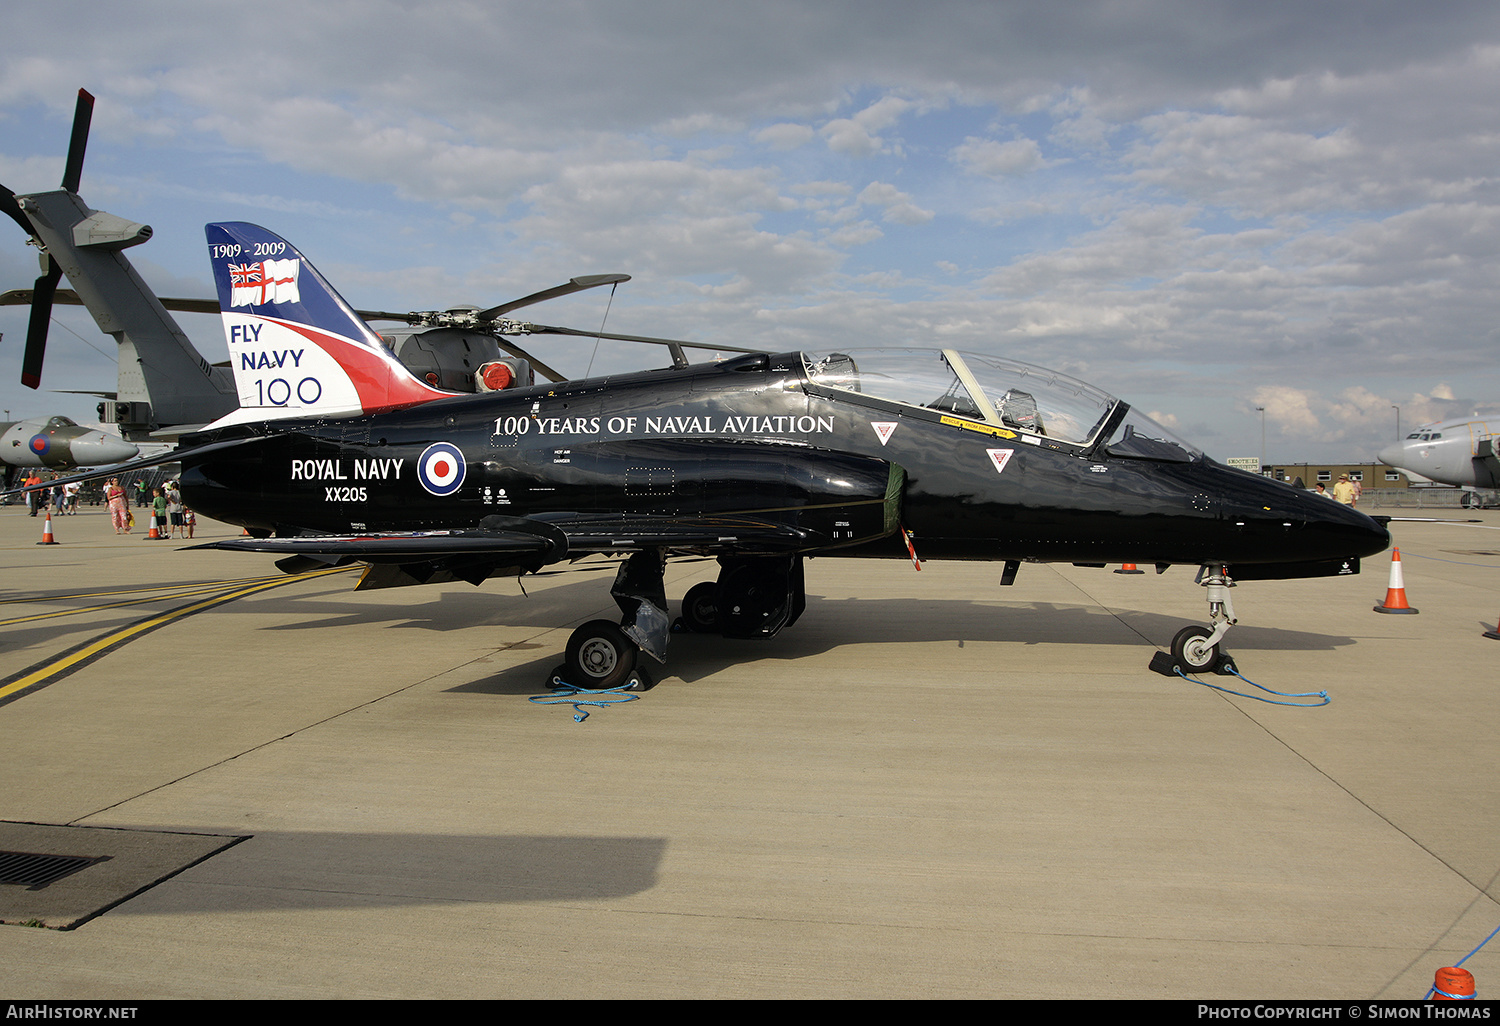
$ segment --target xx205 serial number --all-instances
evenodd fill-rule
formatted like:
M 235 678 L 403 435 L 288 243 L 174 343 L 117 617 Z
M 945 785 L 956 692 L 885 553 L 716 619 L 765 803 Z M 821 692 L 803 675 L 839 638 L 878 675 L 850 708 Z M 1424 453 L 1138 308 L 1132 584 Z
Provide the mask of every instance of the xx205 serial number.
M 362 503 L 367 501 L 367 492 L 365 487 L 325 486 L 325 501 L 332 502 L 358 502 Z

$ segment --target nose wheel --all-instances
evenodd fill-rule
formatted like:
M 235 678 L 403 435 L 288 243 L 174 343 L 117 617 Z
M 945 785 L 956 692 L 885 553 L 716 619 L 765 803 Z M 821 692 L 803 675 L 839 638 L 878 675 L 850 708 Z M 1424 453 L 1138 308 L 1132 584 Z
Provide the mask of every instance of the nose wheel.
M 1222 641 L 1229 628 L 1237 623 L 1228 592 L 1234 585 L 1224 565 L 1204 564 L 1195 581 L 1207 589 L 1210 615 L 1210 626 L 1191 625 L 1177 632 L 1172 641 L 1170 657 L 1158 651 L 1151 660 L 1150 668 L 1167 676 L 1175 676 L 1178 670 L 1187 673 L 1213 672 L 1227 674 L 1236 672 L 1232 658 L 1222 650 Z
M 1214 632 L 1200 625 L 1191 625 L 1180 630 L 1173 639 L 1171 646 L 1172 659 L 1187 672 L 1198 673 L 1205 672 L 1213 668 L 1219 657 L 1219 644 L 1209 642 Z

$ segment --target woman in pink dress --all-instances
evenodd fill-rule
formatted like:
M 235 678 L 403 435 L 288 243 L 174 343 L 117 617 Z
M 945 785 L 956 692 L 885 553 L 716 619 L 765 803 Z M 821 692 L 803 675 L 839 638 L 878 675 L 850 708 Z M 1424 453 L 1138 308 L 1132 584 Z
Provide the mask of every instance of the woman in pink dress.
M 105 489 L 105 495 L 115 530 L 116 534 L 130 533 L 126 500 L 126 494 L 116 478 L 111 478 L 108 482 Z

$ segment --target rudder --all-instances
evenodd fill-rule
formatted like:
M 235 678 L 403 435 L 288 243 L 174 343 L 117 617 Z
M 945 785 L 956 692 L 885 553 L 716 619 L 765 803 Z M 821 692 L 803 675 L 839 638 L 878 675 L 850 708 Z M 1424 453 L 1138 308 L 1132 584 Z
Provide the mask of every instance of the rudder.
M 270 231 L 247 222 L 208 223 L 205 231 L 241 409 L 211 426 L 307 416 L 350 417 L 414 405 L 454 394 L 429 387 L 410 373 L 296 247 Z

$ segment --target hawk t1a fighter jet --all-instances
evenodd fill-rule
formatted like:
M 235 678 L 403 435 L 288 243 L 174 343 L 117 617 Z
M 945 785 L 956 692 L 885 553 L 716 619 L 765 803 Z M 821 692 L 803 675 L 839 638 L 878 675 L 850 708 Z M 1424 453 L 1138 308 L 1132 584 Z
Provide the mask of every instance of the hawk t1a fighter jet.
M 1388 546 L 1388 531 L 1358 511 L 1216 463 L 1119 399 L 1065 375 L 1011 360 L 944 350 L 748 353 L 721 362 L 690 365 L 676 347 L 671 368 L 454 396 L 414 377 L 291 244 L 254 224 L 221 223 L 205 229 L 241 408 L 181 443 L 181 487 L 188 505 L 251 534 L 211 547 L 277 553 L 287 573 L 353 562 L 368 564 L 359 589 L 517 575 L 596 553 L 623 558 L 612 591 L 622 618 L 584 623 L 568 641 L 563 678 L 580 687 L 609 688 L 630 680 L 641 652 L 664 661 L 671 627 L 662 574 L 667 559 L 716 556 L 719 578 L 691 589 L 682 604 L 682 626 L 739 638 L 769 638 L 796 622 L 805 607 L 805 557 L 996 560 L 1008 585 L 1022 562 L 1195 564 L 1209 589 L 1211 628 L 1188 626 L 1174 642 L 1174 659 L 1191 670 L 1212 667 L 1233 616 L 1225 589 L 1232 581 L 1357 573 L 1359 560 Z M 548 329 L 517 323 L 507 333 Z

